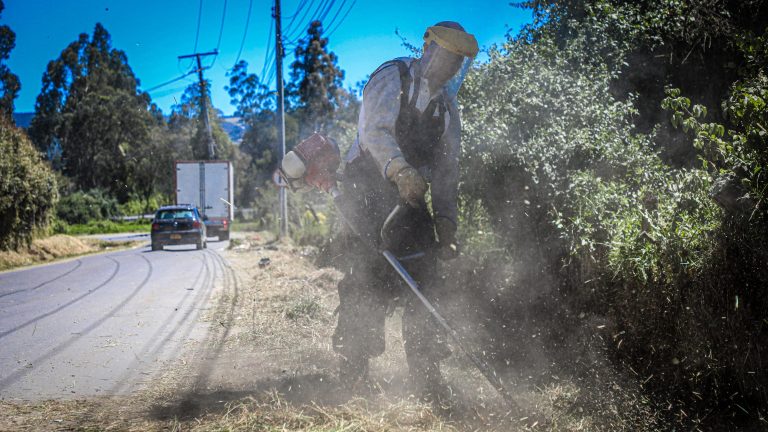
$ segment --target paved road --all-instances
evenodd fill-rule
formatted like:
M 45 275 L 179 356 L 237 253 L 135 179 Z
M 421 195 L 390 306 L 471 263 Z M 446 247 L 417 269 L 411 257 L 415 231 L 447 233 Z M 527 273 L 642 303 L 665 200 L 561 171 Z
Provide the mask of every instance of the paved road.
M 209 300 L 214 287 L 228 277 L 226 265 L 217 251 L 227 246 L 228 242 L 208 242 L 209 250 L 198 251 L 186 246 L 172 247 L 160 252 L 150 252 L 148 245 L 139 249 L 89 256 L 65 262 L 0 274 L 0 399 L 29 399 L 79 397 L 93 395 L 126 394 L 139 389 L 164 367 L 177 361 L 186 343 L 205 338 L 208 327 L 197 319 L 202 311 L 213 306 Z

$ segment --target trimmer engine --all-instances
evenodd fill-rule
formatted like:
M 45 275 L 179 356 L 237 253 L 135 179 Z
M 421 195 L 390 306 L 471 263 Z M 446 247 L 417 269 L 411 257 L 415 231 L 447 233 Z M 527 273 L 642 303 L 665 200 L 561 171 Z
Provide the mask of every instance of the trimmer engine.
M 337 178 L 336 174 L 341 162 L 339 149 L 336 143 L 332 140 L 317 133 L 315 133 L 301 142 L 284 156 L 279 172 L 281 177 L 285 180 L 293 191 L 311 187 L 317 188 L 327 193 L 336 187 Z

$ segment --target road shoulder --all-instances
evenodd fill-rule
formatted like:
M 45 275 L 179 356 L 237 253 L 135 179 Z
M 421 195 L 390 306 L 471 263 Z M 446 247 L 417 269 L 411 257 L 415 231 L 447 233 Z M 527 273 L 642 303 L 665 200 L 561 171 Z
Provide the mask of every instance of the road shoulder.
M 34 240 L 30 246 L 16 251 L 0 251 L 0 274 L 7 272 L 37 267 L 54 263 L 64 262 L 84 256 L 112 252 L 140 247 L 145 244 L 146 240 L 138 240 L 131 238 L 111 240 L 103 240 L 97 236 L 73 236 L 58 234 L 48 237 Z

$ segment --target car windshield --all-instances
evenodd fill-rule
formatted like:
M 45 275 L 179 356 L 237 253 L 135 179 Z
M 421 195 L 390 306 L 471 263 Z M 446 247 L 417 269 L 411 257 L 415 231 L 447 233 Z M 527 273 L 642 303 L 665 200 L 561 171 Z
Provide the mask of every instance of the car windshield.
M 157 219 L 163 220 L 176 219 L 194 219 L 194 214 L 192 210 L 163 210 L 158 212 Z

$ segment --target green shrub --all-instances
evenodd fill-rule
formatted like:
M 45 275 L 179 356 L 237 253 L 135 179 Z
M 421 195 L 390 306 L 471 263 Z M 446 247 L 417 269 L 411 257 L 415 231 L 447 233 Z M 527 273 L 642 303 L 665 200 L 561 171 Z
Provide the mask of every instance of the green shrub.
M 316 192 L 309 192 L 318 195 L 308 196 L 304 194 L 293 194 L 293 208 L 289 216 L 290 226 L 289 224 L 291 238 L 298 244 L 303 245 L 323 245 L 330 239 L 331 233 L 335 220 L 335 208 L 331 199 Z
M 288 192 L 288 227 L 289 235 L 294 242 L 301 245 L 323 245 L 329 240 L 333 227 L 337 220 L 334 204 L 329 196 L 313 190 L 306 192 Z M 243 221 L 235 225 L 235 229 L 242 230 L 265 230 L 279 233 L 278 191 L 269 181 L 264 187 L 259 189 L 259 195 L 255 198 L 253 206 L 256 213 L 247 222 Z
M 94 220 L 92 220 L 85 224 L 74 224 L 70 225 L 65 223 L 56 226 L 55 228 L 62 230 L 59 232 L 70 235 L 82 235 L 107 234 L 133 232 L 149 232 L 151 227 L 151 222 L 146 220 L 132 221 L 95 220 Z
M 285 317 L 291 320 L 297 321 L 303 318 L 308 319 L 316 319 L 322 310 L 322 307 L 316 298 L 312 297 L 302 297 L 294 302 L 285 312 Z
M 118 205 L 117 208 L 118 214 L 125 216 L 135 216 L 139 215 L 150 214 L 157 210 L 160 206 L 165 205 L 170 202 L 170 201 L 161 194 L 155 194 L 147 200 L 142 199 L 144 198 L 132 197 L 126 202 Z
M 24 132 L 9 123 L 7 119 L 0 118 L 0 222 L 0 250 L 16 249 L 23 245 L 30 243 L 35 230 L 45 228 L 50 221 L 51 213 L 58 199 L 57 185 L 54 174 L 27 137 Z
M 699 158 L 704 168 L 716 176 L 720 176 L 725 185 L 719 188 L 714 197 L 730 212 L 741 211 L 747 213 L 756 220 L 753 216 L 765 217 L 765 200 L 768 196 L 768 183 L 765 179 L 765 173 L 768 168 L 768 103 L 768 75 L 763 71 L 759 71 L 755 76 L 735 83 L 731 87 L 730 95 L 722 104 L 723 110 L 729 121 L 728 125 L 715 122 L 705 122 L 708 110 L 705 106 L 697 104 L 693 105 L 690 98 L 681 95 L 681 90 L 674 88 L 668 88 L 662 106 L 672 112 L 671 120 L 674 125 L 693 135 L 694 145 L 699 151 Z
M 692 133 L 703 163 L 701 168 L 670 166 L 659 152 L 679 144 L 680 136 L 671 135 L 660 126 L 640 133 L 633 123 L 638 115 L 634 97 L 617 98 L 611 90 L 622 78 L 622 41 L 611 41 L 612 35 L 604 32 L 605 22 L 586 20 L 569 22 L 569 34 L 530 31 L 490 51 L 490 60 L 471 71 L 459 95 L 463 116 L 462 132 L 461 235 L 468 251 L 481 259 L 481 269 L 492 269 L 480 276 L 478 289 L 491 289 L 499 322 L 508 328 L 521 328 L 524 315 L 546 310 L 554 346 L 571 346 L 578 324 L 570 316 L 597 317 L 607 330 L 583 330 L 604 339 L 613 358 L 645 380 L 643 387 L 671 402 L 662 409 L 698 413 L 726 411 L 732 417 L 765 404 L 768 375 L 760 352 L 767 342 L 764 319 L 768 301 L 764 288 L 768 279 L 764 208 L 766 151 L 767 81 L 763 72 L 734 84 L 723 108 L 729 124 L 703 123 L 706 110 L 673 92 L 663 104 L 675 113 L 672 121 Z M 731 180 L 731 199 L 742 211 L 725 210 L 709 197 L 723 176 Z M 498 246 L 505 249 L 505 254 L 486 254 Z M 600 44 L 605 44 L 610 55 L 602 59 Z M 507 333 L 495 340 L 510 340 Z
M 66 234 L 68 231 L 70 226 L 67 222 L 55 217 L 52 221 L 50 225 L 50 229 L 51 233 L 56 234 Z
M 70 224 L 85 224 L 91 221 L 96 220 L 107 219 L 118 214 L 118 205 L 116 200 L 103 191 L 98 189 L 94 189 L 87 192 L 79 191 L 73 193 L 62 198 L 56 210 L 57 216 L 61 219 Z

